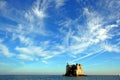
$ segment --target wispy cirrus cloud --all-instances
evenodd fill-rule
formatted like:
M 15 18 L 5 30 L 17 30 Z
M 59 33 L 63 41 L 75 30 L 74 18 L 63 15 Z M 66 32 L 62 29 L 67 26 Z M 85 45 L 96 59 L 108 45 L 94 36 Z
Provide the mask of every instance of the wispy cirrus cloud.
M 41 42 L 44 43 L 39 46 L 34 46 L 20 47 L 16 47 L 15 50 L 19 52 L 19 55 L 18 55 L 20 59 L 27 60 L 31 60 L 32 57 L 32 60 L 41 60 L 41 61 L 46 63 L 48 61 L 45 61 L 56 56 L 57 55 L 58 55 L 66 51 L 62 49 L 64 49 L 63 46 L 59 45 L 54 45 L 56 47 L 51 47 L 52 45 L 51 45 L 47 42 L 48 43 L 45 42 Z
M 106 44 L 103 44 L 104 49 L 109 52 L 114 52 L 119 53 L 120 51 L 120 49 L 119 51 L 120 47 L 118 45 L 114 45 L 109 43 L 104 43 Z
M 25 12 L 25 15 L 24 15 L 27 21 L 26 22 L 26 23 L 29 22 L 29 25 L 27 24 L 24 26 L 28 25 L 26 26 L 29 26 L 29 31 L 30 32 L 36 33 L 42 35 L 46 35 L 47 31 L 45 29 L 44 19 L 48 16 L 47 15 L 46 11 L 49 5 L 49 1 L 45 0 L 44 1 L 40 0 L 37 0 L 29 10 Z
M 46 11 L 49 4 L 50 3 L 46 0 L 42 1 L 43 0 L 39 0 L 35 1 L 30 9 L 26 11 L 19 13 L 18 14 L 21 14 L 19 16 L 21 20 L 20 21 L 16 19 L 16 22 L 19 24 L 13 25 L 3 25 L 3 27 L 6 26 L 4 29 L 1 27 L 0 28 L 1 31 L 6 33 L 2 33 L 1 35 L 5 36 L 3 37 L 4 39 L 7 32 L 9 34 L 6 36 L 9 36 L 10 40 L 8 41 L 13 42 L 18 41 L 21 46 L 22 44 L 22 47 L 16 47 L 14 50 L 18 51 L 20 53 L 18 57 L 18 58 L 28 60 L 26 59 L 30 60 L 34 60 L 36 59 L 31 57 L 38 55 L 36 56 L 42 56 L 42 57 L 47 54 L 43 53 L 41 53 L 43 49 L 40 48 L 42 47 L 37 47 L 36 44 L 40 45 L 37 43 L 41 41 L 38 41 L 34 42 L 35 38 L 39 37 L 37 36 L 42 36 L 46 35 L 48 31 L 46 31 L 44 23 L 44 19 L 48 16 L 47 15 Z M 2 10 L 3 13 L 0 14 L 4 14 L 5 17 L 11 20 L 12 18 L 12 16 L 8 16 L 7 13 L 8 13 L 12 14 L 10 10 L 14 10 L 18 11 L 14 8 L 10 9 L 6 14 L 3 10 L 3 8 L 6 10 L 8 9 L 3 7 L 8 7 L 9 6 L 7 2 L 5 1 L 0 1 L 1 6 Z M 1 52 L 5 54 L 4 55 L 8 56 L 12 56 L 8 49 L 9 47 L 10 46 L 6 46 L 2 44 L 1 45 Z M 18 16 L 16 15 L 14 15 L 14 17 L 18 18 Z M 33 51 L 31 52 L 30 50 L 32 49 Z M 2 40 L 4 41 L 7 39 Z M 28 54 L 30 55 L 25 55 Z M 32 47 L 29 47 L 30 46 Z
M 57 9 L 63 6 L 64 5 L 66 0 L 55 0 L 55 2 L 56 6 L 55 6 Z
M 62 54 L 66 55 L 71 58 L 72 56 L 72 62 L 76 62 L 80 60 L 88 57 L 92 57 L 94 55 L 100 54 L 106 51 L 107 52 L 119 52 L 119 47 L 120 43 L 119 42 L 120 40 L 113 40 L 117 43 L 113 45 L 110 41 L 111 40 L 115 37 L 120 35 L 119 32 L 120 30 L 118 29 L 120 21 L 119 21 L 118 17 L 115 16 L 111 14 L 106 17 L 95 10 L 87 6 L 80 10 L 82 11 L 80 15 L 73 19 L 72 19 L 68 17 L 64 17 L 63 20 L 56 20 L 59 24 L 56 25 L 61 27 L 57 27 L 57 28 L 59 32 L 59 36 L 56 31 L 51 31 L 48 28 L 48 24 L 46 27 L 46 19 L 51 17 L 49 16 L 51 16 L 48 11 L 48 9 L 51 9 L 51 6 L 56 8 L 55 10 L 59 10 L 58 8 L 63 8 L 61 7 L 65 5 L 66 0 L 58 0 L 52 1 L 44 0 L 36 0 L 30 8 L 20 13 L 15 8 L 15 11 L 19 14 L 20 20 L 16 19 L 16 23 L 17 24 L 11 25 L 8 24 L 6 27 L 0 27 L 0 31 L 3 31 L 2 35 L 7 35 L 4 33 L 7 33 L 11 42 L 17 42 L 18 45 L 14 46 L 14 50 L 20 54 L 16 54 L 17 58 L 20 59 L 34 61 L 40 60 L 45 63 L 47 63 L 47 60 L 55 57 Z M 9 57 L 12 52 L 9 51 L 9 46 L 4 46 L 6 45 L 1 44 L 1 52 L 9 55 Z M 116 6 L 112 7 L 116 2 L 112 1 L 111 4 L 109 2 L 109 6 L 112 10 L 112 8 L 118 9 L 119 6 L 117 2 L 117 8 Z M 18 18 L 17 14 L 13 17 L 8 15 L 5 16 L 11 20 L 15 21 L 13 18 Z M 7 6 L 7 2 L 0 2 L 1 5 L 0 5 L 2 9 Z M 112 17 L 117 22 L 113 23 L 110 23 L 110 15 L 112 15 Z M 119 15 L 118 11 L 113 14 L 115 14 Z M 8 13 L 12 13 L 12 11 L 8 11 Z M 58 35 L 57 39 L 56 40 L 55 36 Z M 53 35 L 49 34 L 50 31 Z M 107 0 L 107 5 L 109 1 Z M 80 21 L 84 20 L 83 21 L 83 22 Z M 54 25 L 49 25 L 52 26 Z M 111 13 L 111 9 L 110 12 Z
M 96 55 L 100 53 L 109 52 L 113 51 L 114 52 L 118 52 L 120 51 L 119 49 L 119 45 L 115 44 L 114 45 L 109 43 L 109 41 L 113 39 L 116 36 L 118 36 L 114 33 L 119 33 L 119 31 L 115 31 L 117 30 L 115 29 L 119 27 L 119 24 L 117 23 L 113 24 L 109 24 L 109 21 L 104 21 L 105 19 L 103 18 L 106 18 L 95 11 L 91 11 L 87 8 L 84 8 L 83 15 L 86 16 L 85 25 L 79 23 L 80 18 L 77 18 L 74 20 L 69 19 L 65 21 L 62 21 L 64 22 L 59 24 L 63 26 L 60 30 L 60 32 L 64 34 L 65 35 L 67 36 L 64 36 L 63 41 L 66 43 L 65 46 L 67 45 L 67 47 L 71 56 L 72 53 L 72 55 L 75 59 L 71 62 L 75 62 L 88 57 L 93 57 L 91 56 Z M 110 44 L 108 46 L 107 43 L 105 48 L 105 45 L 101 45 L 104 44 L 107 42 Z M 110 31 L 114 30 L 114 32 L 112 32 Z M 97 49 L 99 49 L 98 52 L 97 51 L 96 53 Z M 78 55 L 77 56 L 77 57 L 74 56 Z M 107 22 L 107 26 L 106 24 Z M 118 41 L 117 42 L 118 44 Z M 112 46 L 109 46 L 110 45 Z M 94 47 L 95 46 L 97 47 Z M 95 48 L 92 48 L 93 47 Z M 84 56 L 81 56 L 82 55 Z
M 15 55 L 13 53 L 9 51 L 8 47 L 3 44 L 0 42 L 0 53 L 7 57 L 13 57 Z
M 3 10 L 6 6 L 6 1 L 2 0 L 0 2 L 0 9 Z
M 41 19 L 45 18 L 46 17 L 46 13 L 45 12 L 48 7 L 49 2 L 47 0 L 41 1 L 42 0 L 37 0 L 37 2 L 35 2 L 35 6 L 34 4 L 32 10 L 34 14 L 34 15 Z
M 70 63 L 74 63 L 82 59 L 89 57 L 91 58 L 91 56 L 101 54 L 105 52 L 103 49 L 101 49 L 99 50 L 93 51 L 88 53 L 88 54 L 85 55 L 75 59 L 71 61 L 70 62 Z
M 33 3 L 33 6 L 29 10 L 20 13 L 15 9 L 13 8 L 9 10 L 7 10 L 7 8 L 4 9 L 7 10 L 9 12 L 5 13 L 4 12 L 2 14 L 4 14 L 5 17 L 9 19 L 12 20 L 12 18 L 18 18 L 18 16 L 17 15 L 14 15 L 14 17 L 11 16 L 8 16 L 8 14 L 7 13 L 9 13 L 12 14 L 12 12 L 13 10 L 16 10 L 17 14 L 19 14 L 20 20 L 18 20 L 16 19 L 17 24 L 16 25 L 4 25 L 4 26 L 8 26 L 3 29 L 1 26 L 0 30 L 5 31 L 12 33 L 13 36 L 12 36 L 13 37 L 12 39 L 14 40 L 17 39 L 17 38 L 20 39 L 21 42 L 27 42 L 28 41 L 28 38 L 29 38 L 29 40 L 31 40 L 30 44 L 32 42 L 32 38 L 34 38 L 32 37 L 32 38 L 28 37 L 30 34 L 31 36 L 36 36 L 36 33 L 37 35 L 46 35 L 47 32 L 49 31 L 46 31 L 46 29 L 45 29 L 45 25 L 44 25 L 44 18 L 46 17 L 46 12 L 45 12 L 48 6 L 49 3 L 48 1 L 41 1 L 41 0 L 37 0 L 35 3 Z M 6 3 L 6 6 L 9 7 L 9 5 L 7 5 L 8 3 L 5 0 L 4 3 Z M 31 33 L 33 34 L 31 35 Z M 12 11 L 9 11 L 12 10 Z M 30 23 L 28 24 L 28 23 Z M 25 38 L 23 39 L 23 38 Z M 23 40 L 25 40 L 23 41 Z M 26 40 L 25 39 L 26 39 Z M 25 43 L 26 44 L 26 43 Z M 27 43 L 28 44 L 28 43 Z
M 34 58 L 28 55 L 24 54 L 20 54 L 18 55 L 19 59 L 26 60 L 28 60 L 33 61 L 34 59 Z

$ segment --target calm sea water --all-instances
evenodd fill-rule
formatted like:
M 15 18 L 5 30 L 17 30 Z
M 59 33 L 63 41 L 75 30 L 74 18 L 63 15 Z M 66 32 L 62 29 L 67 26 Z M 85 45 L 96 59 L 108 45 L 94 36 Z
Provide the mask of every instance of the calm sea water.
M 0 75 L 0 80 L 120 80 L 120 76 L 101 76 L 101 75 L 99 76 L 97 75 L 98 76 L 94 75 L 96 76 L 91 75 L 83 77 L 68 77 L 57 75 L 58 76 L 54 75 Z

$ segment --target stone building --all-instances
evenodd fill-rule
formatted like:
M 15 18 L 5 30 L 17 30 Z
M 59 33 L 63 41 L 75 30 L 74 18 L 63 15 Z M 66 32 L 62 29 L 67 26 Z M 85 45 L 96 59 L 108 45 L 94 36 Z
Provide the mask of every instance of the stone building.
M 71 65 L 67 64 L 66 67 L 66 71 L 65 76 L 84 76 L 84 74 L 82 69 L 82 65 L 81 64 Z

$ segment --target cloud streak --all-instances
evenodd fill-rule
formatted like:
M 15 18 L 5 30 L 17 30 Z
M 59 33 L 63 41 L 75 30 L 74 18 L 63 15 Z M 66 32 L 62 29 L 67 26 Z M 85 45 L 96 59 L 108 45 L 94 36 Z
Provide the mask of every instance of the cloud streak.
M 119 47 L 120 46 L 119 39 L 117 40 L 113 38 L 118 37 L 120 36 L 119 30 L 120 22 L 120 21 L 117 17 L 119 16 L 119 11 L 114 12 L 115 16 L 111 13 L 114 10 L 107 10 L 109 6 L 109 8 L 114 9 L 112 8 L 117 9 L 120 7 L 117 2 L 113 0 L 109 2 L 109 0 L 105 1 L 106 4 L 109 4 L 108 7 L 105 5 L 106 11 L 110 12 L 111 14 L 106 16 L 102 15 L 106 13 L 98 12 L 96 11 L 98 10 L 91 9 L 92 6 L 88 7 L 88 6 L 82 8 L 81 11 L 82 11 L 80 15 L 73 19 L 65 16 L 62 20 L 57 20 L 57 18 L 55 18 L 56 22 L 60 23 L 56 25 L 53 25 L 55 22 L 51 25 L 52 21 L 48 22 L 51 18 L 50 9 L 52 13 L 51 7 L 52 8 L 56 11 L 63 10 L 62 13 L 58 13 L 61 14 L 67 12 L 67 10 L 62 8 L 67 4 L 67 0 L 58 0 L 52 1 L 44 0 L 36 0 L 29 9 L 24 11 L 20 13 L 15 9 L 13 8 L 8 11 L 8 13 L 13 14 L 12 11 L 17 11 L 14 13 L 18 13 L 20 20 L 16 19 L 16 20 L 16 24 L 13 25 L 5 24 L 3 30 L 3 27 L 0 27 L 0 31 L 1 31 L 0 35 L 2 35 L 4 39 L 0 42 L 5 42 L 3 41 L 8 40 L 9 41 L 11 45 L 16 42 L 15 46 L 14 47 L 14 51 L 20 53 L 15 55 L 18 59 L 24 60 L 37 61 L 39 60 L 47 64 L 47 60 L 63 54 L 68 56 L 71 60 L 71 56 L 73 60 L 71 61 L 69 62 L 76 62 L 82 59 L 91 57 L 95 55 L 100 54 L 106 51 L 107 52 L 113 52 L 118 53 L 120 52 Z M 4 55 L 8 57 L 12 57 L 14 52 L 10 52 L 9 48 L 11 48 L 9 46 L 5 46 L 5 44 L 4 43 L 0 43 L 0 50 Z M 4 13 L 3 9 L 4 9 L 8 10 L 4 7 L 9 7 L 8 3 L 4 1 L 0 1 L 0 10 Z M 13 19 L 18 17 L 16 14 L 13 18 L 6 13 L 6 18 L 15 21 L 15 20 Z M 116 22 L 112 23 L 111 22 L 111 18 Z M 5 38 L 5 35 L 10 38 Z M 116 44 L 112 43 L 113 41 L 114 40 Z M 98 7 L 101 6 L 99 3 Z M 56 27 L 51 27 L 51 26 L 55 26 Z M 117 6 L 113 5 L 117 4 Z M 54 29 L 56 30 L 58 31 L 54 31 Z
M 55 6 L 57 9 L 61 7 L 65 4 L 65 0 L 55 0 L 56 6 Z
M 78 18 L 74 20 L 73 21 L 72 19 L 70 23 L 69 22 L 70 20 L 63 21 L 64 22 L 59 24 L 65 27 L 64 28 L 62 28 L 62 32 L 60 28 L 60 31 L 65 35 L 66 35 L 64 39 L 65 39 L 66 43 L 66 45 L 70 45 L 68 46 L 69 50 L 69 54 L 70 52 L 75 59 L 71 62 L 79 61 L 80 60 L 91 56 L 94 55 L 101 53 L 101 49 L 105 52 L 105 51 L 107 52 L 111 52 L 111 51 L 119 53 L 120 49 L 119 51 L 119 45 L 115 44 L 114 45 L 108 42 L 111 40 L 115 37 L 117 36 L 117 35 L 111 32 L 111 31 L 115 29 L 119 26 L 116 22 L 116 24 L 109 24 L 109 21 L 104 21 L 104 19 L 105 17 L 100 15 L 96 12 L 95 11 L 91 11 L 87 8 L 84 8 L 83 15 L 86 16 L 86 25 L 79 24 L 79 20 L 81 19 Z M 66 25 L 68 25 L 69 23 L 68 29 L 67 31 L 66 29 Z M 96 52 L 97 47 L 100 51 Z M 85 56 L 81 56 L 83 54 L 87 54 Z M 69 35 L 69 39 L 68 37 L 68 34 L 70 34 L 72 35 Z M 93 48 L 89 48 L 92 47 L 95 46 L 97 46 Z M 104 25 L 107 23 L 108 23 L 108 25 Z M 105 44 L 106 42 L 110 44 Z M 77 57 L 76 57 L 73 56 L 77 55 Z M 119 33 L 118 31 L 115 33 Z M 82 34 L 82 35 L 80 34 L 81 32 Z M 79 58 L 78 58 L 79 56 L 81 57 Z M 83 28 L 80 27 L 82 26 Z M 71 27 L 72 26 L 74 27 Z M 87 29 L 84 29 L 85 28 Z M 69 31 L 70 30 L 72 31 Z M 85 33 L 82 33 L 83 32 Z M 118 44 L 118 41 L 117 42 Z M 103 45 L 104 44 L 106 45 Z
M 1 43 L 0 44 L 0 54 L 1 52 L 4 56 L 9 57 L 13 57 L 15 55 L 9 51 L 8 47 Z

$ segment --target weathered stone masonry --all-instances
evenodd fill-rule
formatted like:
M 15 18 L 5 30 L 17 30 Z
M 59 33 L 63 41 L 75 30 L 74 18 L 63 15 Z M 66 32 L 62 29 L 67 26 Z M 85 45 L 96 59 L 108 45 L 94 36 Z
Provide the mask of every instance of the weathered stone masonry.
M 66 67 L 66 71 L 65 76 L 84 76 L 84 74 L 82 69 L 82 65 L 81 64 L 71 65 L 67 64 Z

